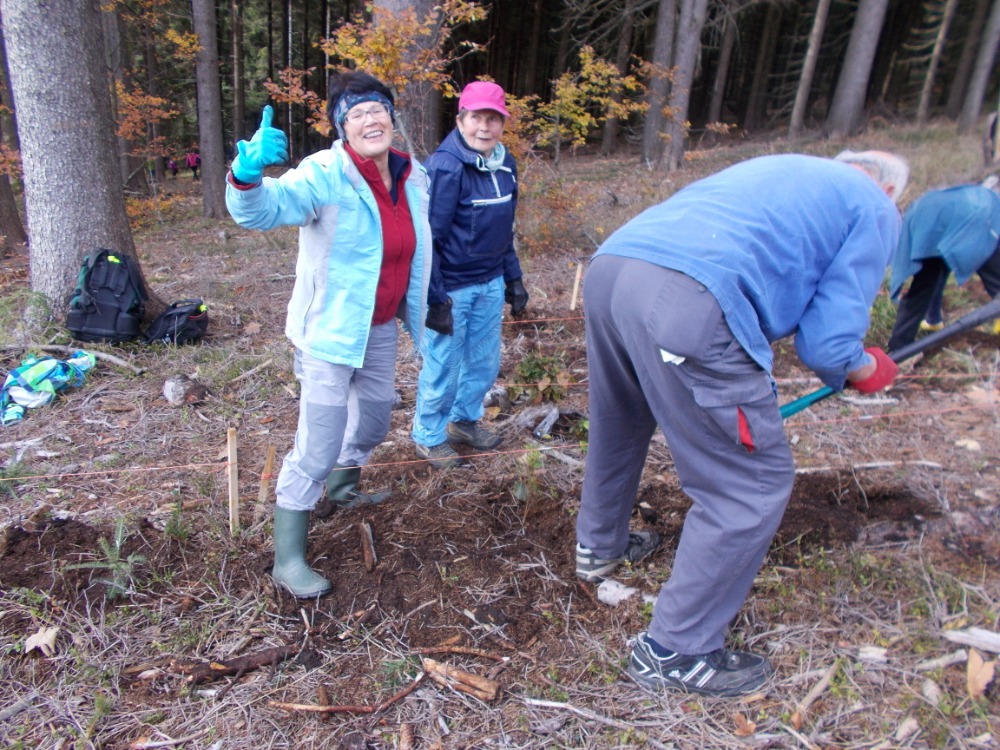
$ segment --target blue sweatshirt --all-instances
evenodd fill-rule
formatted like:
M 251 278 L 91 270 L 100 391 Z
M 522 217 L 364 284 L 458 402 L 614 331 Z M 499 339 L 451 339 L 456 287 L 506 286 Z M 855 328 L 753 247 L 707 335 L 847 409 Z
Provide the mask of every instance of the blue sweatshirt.
M 893 299 L 897 298 L 906 280 L 920 270 L 923 260 L 936 257 L 941 258 L 955 275 L 957 283 L 962 284 L 996 252 L 1000 238 L 1000 197 L 993 190 L 977 185 L 963 185 L 946 189 L 929 191 L 912 204 L 905 213 L 901 238 L 892 260 L 890 289 Z
M 794 333 L 798 357 L 832 389 L 842 390 L 848 373 L 870 362 L 862 347 L 870 312 L 899 234 L 900 218 L 897 208 L 871 177 L 854 167 L 828 159 L 801 155 L 777 155 L 754 158 L 687 186 L 662 204 L 653 206 L 613 233 L 597 252 L 636 258 L 684 273 L 699 281 L 715 296 L 736 339 L 761 367 L 770 373 L 774 359 L 770 343 Z
M 456 127 L 425 162 L 431 180 L 429 217 L 433 239 L 434 254 L 428 302 L 434 304 L 445 302 L 448 291 L 486 282 L 502 275 L 507 282 L 522 276 L 514 245 L 514 222 L 518 191 L 516 168 L 513 157 L 507 152 L 501 167 L 493 171 L 486 167 L 484 158 L 466 145 Z

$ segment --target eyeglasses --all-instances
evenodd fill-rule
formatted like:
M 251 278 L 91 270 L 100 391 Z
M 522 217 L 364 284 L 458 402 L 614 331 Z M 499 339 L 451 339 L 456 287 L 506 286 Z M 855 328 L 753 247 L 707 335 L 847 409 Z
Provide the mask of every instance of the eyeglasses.
M 388 107 L 382 104 L 376 104 L 367 109 L 353 109 L 347 114 L 345 119 L 352 123 L 361 123 L 369 114 L 373 119 L 382 120 L 388 115 L 389 111 Z

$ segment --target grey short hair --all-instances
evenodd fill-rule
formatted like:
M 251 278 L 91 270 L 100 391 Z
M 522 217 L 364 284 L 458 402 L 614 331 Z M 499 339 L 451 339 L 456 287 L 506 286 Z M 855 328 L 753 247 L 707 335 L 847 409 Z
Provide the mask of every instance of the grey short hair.
M 903 158 L 891 153 L 883 151 L 869 151 L 857 152 L 846 150 L 836 155 L 835 160 L 856 166 L 866 172 L 884 190 L 894 202 L 898 203 L 907 185 L 909 177 L 909 165 Z

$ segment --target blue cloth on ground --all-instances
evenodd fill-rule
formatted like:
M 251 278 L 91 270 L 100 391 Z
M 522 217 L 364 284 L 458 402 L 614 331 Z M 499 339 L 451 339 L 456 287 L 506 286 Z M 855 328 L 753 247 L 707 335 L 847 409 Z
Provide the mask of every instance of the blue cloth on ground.
M 96 356 L 83 350 L 77 350 L 65 361 L 51 357 L 30 355 L 24 359 L 19 367 L 9 372 L 0 391 L 0 424 L 6 425 L 18 422 L 22 419 L 27 408 L 36 408 L 52 401 L 58 391 L 70 385 L 79 386 L 84 382 L 86 373 L 96 364 Z

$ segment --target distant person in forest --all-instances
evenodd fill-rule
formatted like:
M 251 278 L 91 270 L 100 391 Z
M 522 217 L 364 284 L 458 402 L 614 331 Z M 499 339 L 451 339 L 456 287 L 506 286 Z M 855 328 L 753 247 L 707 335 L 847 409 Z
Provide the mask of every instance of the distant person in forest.
M 289 225 L 300 227 L 296 274 L 284 332 L 295 346 L 294 371 L 301 385 L 298 424 L 293 447 L 284 459 L 276 485 L 273 577 L 298 597 L 315 597 L 331 591 L 331 582 L 310 567 L 304 556 L 311 513 L 326 492 L 335 506 L 348 507 L 383 500 L 387 494 L 366 495 L 357 491 L 362 466 L 389 432 L 398 338 L 397 317 L 403 320 L 418 348 L 422 337 L 431 269 L 432 238 L 428 221 L 428 179 L 426 171 L 409 155 L 392 147 L 396 114 L 393 94 L 381 81 L 363 72 L 347 71 L 330 76 L 327 114 L 338 135 L 332 147 L 313 154 L 277 178 L 263 176 L 265 167 L 288 160 L 288 137 L 272 125 L 273 109 L 265 106 L 260 128 L 249 142 L 240 140 L 228 179 L 226 199 L 231 216 L 243 227 L 262 230 Z
M 500 141 L 508 115 L 503 88 L 493 82 L 477 81 L 466 85 L 459 98 L 456 126 L 426 162 L 431 179 L 430 220 L 434 243 L 434 262 L 428 301 L 427 332 L 421 348 L 422 360 L 412 434 L 417 455 L 441 469 L 463 462 L 451 443 L 463 443 L 481 451 L 498 447 L 502 437 L 482 427 L 483 398 L 494 382 L 500 368 L 502 307 L 506 301 L 515 315 L 524 310 L 528 300 L 515 247 L 514 224 L 518 194 L 517 169 L 513 158 Z
M 199 180 L 199 171 L 201 160 L 199 149 L 196 147 L 189 152 L 187 154 L 185 158 L 187 167 L 191 170 L 193 180 Z
M 176 179 L 178 172 L 178 166 L 176 160 L 172 158 L 170 158 L 167 163 L 167 167 L 172 177 L 172 178 Z
M 905 161 L 884 152 L 842 153 L 836 160 L 793 154 L 757 157 L 694 183 L 623 225 L 601 246 L 586 272 L 584 296 L 589 387 L 589 440 L 577 527 L 576 576 L 597 583 L 621 565 L 645 560 L 659 548 L 660 536 L 653 530 L 630 531 L 629 524 L 651 438 L 658 425 L 666 439 L 682 488 L 691 500 L 669 576 L 658 596 L 648 631 L 638 634 L 627 672 L 640 686 L 722 696 L 758 691 L 773 671 L 765 656 L 725 647 L 726 630 L 744 603 L 781 520 L 791 493 L 795 472 L 778 405 L 772 372 L 774 341 L 794 334 L 797 354 L 830 388 L 875 392 L 891 384 L 899 369 L 881 349 L 863 346 L 871 309 L 898 237 L 901 218 L 895 204 L 909 177 Z
M 935 330 L 943 327 L 942 304 L 943 292 L 950 274 L 954 273 L 957 283 L 964 284 L 974 273 L 979 276 L 988 294 L 995 298 L 1000 291 L 1000 200 L 995 176 L 980 184 L 970 184 L 929 191 L 915 201 L 904 214 L 902 234 L 891 263 L 890 291 L 892 298 L 898 301 L 896 320 L 887 345 L 888 351 L 892 352 L 914 341 L 919 330 Z M 906 280 L 911 279 L 909 287 L 903 291 Z

